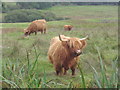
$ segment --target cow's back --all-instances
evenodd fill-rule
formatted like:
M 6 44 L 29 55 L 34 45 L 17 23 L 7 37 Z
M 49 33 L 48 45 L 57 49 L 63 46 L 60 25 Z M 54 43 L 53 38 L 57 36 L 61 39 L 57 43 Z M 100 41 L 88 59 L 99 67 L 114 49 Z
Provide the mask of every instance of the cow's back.
M 32 23 L 36 24 L 37 28 L 38 32 L 39 31 L 46 29 L 46 21 L 44 20 L 37 20 Z
M 42 20 L 37 20 L 38 22 L 47 23 L 45 19 L 40 19 Z
M 38 26 L 34 23 L 31 23 L 27 29 L 28 31 L 32 32 L 36 31 L 37 27 Z

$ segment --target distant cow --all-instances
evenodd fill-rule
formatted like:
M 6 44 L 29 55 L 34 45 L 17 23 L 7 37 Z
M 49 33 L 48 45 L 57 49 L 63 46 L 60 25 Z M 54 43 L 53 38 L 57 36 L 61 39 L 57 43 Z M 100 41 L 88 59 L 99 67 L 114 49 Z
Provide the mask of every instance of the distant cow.
M 64 30 L 67 31 L 72 31 L 70 30 L 74 27 L 71 25 L 64 25 Z
M 24 35 L 26 36 L 32 34 L 30 33 L 35 33 L 36 36 L 37 32 L 40 32 L 45 34 L 46 32 L 46 21 L 43 19 L 40 20 L 36 20 L 31 23 L 26 30 L 25 28 L 24 31 Z
M 51 43 L 50 41 L 50 46 L 48 52 L 48 57 L 51 63 L 53 64 L 56 71 L 57 76 L 58 75 L 64 73 L 64 75 L 65 75 L 68 69 L 71 69 L 72 71 L 72 75 L 76 74 L 75 73 L 75 69 L 77 65 L 78 61 L 80 57 L 79 57 L 82 52 L 83 48 L 85 48 L 85 47 L 87 43 L 86 44 L 86 40 L 88 37 L 87 35 L 85 38 L 79 39 L 81 38 L 71 37 L 67 37 L 63 35 L 59 35 L 59 37 L 56 37 L 52 38 Z M 64 69 L 64 72 L 63 71 Z

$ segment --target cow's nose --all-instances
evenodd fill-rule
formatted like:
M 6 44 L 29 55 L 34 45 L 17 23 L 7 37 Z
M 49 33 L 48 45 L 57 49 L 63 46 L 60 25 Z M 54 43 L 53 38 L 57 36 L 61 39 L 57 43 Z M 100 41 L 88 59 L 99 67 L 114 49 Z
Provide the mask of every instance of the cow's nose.
M 75 52 L 76 56 L 80 56 L 78 55 L 82 54 L 82 51 L 80 50 L 78 50 Z
M 77 50 L 76 53 L 78 54 L 82 54 L 82 51 L 81 50 Z

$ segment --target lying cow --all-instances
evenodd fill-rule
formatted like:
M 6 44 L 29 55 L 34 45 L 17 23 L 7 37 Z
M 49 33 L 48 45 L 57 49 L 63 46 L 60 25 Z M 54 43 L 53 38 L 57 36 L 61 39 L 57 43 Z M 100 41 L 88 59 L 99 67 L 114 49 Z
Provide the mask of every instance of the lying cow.
M 72 75 L 76 74 L 75 73 L 75 69 L 77 65 L 78 61 L 80 57 L 80 54 L 82 54 L 83 47 L 84 49 L 85 47 L 87 43 L 86 44 L 86 40 L 88 37 L 87 35 L 85 38 L 79 39 L 81 38 L 71 37 L 67 37 L 63 35 L 59 35 L 59 37 L 54 37 L 51 41 L 50 46 L 48 52 L 48 57 L 51 63 L 53 64 L 56 71 L 57 76 L 58 75 L 64 73 L 64 75 L 65 75 L 68 69 L 71 69 L 72 71 Z M 64 69 L 64 72 L 63 71 Z
M 32 34 L 30 33 L 35 33 L 36 36 L 37 32 L 40 32 L 45 34 L 46 32 L 46 22 L 43 18 L 42 20 L 36 20 L 31 23 L 26 30 L 25 28 L 24 31 L 24 35 L 26 36 Z
M 64 25 L 64 30 L 67 31 L 72 31 L 70 30 L 74 27 L 71 25 Z

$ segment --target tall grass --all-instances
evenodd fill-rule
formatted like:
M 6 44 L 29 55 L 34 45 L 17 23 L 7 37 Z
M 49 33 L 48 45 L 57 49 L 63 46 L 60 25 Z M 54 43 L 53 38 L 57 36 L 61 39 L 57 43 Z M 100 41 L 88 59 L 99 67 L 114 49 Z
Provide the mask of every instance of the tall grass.
M 116 60 L 112 60 L 112 69 L 111 67 L 112 71 L 112 72 L 110 76 L 107 76 L 107 72 L 105 66 L 103 62 L 103 60 L 100 53 L 99 48 L 95 45 L 96 48 L 98 53 L 100 67 L 100 71 L 99 72 L 101 73 L 98 73 L 96 69 L 95 70 L 95 66 L 94 68 L 90 63 L 88 63 L 92 69 L 94 73 L 93 72 L 94 75 L 95 83 L 98 88 L 117 88 L 118 80 L 118 76 L 117 78 L 118 72 L 117 64 L 118 58 L 114 59 Z
M 23 87 L 28 88 L 26 87 L 30 88 L 34 88 L 33 87 L 37 88 L 42 87 L 40 88 L 45 88 L 46 86 L 46 74 L 44 69 L 44 74 L 42 78 L 39 78 L 38 74 L 39 76 L 38 72 L 34 72 L 35 67 L 36 68 L 38 60 L 38 58 L 40 54 L 41 53 L 37 53 L 36 51 L 36 47 L 34 45 L 35 60 L 32 64 L 30 61 L 30 57 L 29 59 L 30 55 L 29 57 L 29 52 L 30 51 L 26 50 L 27 56 L 26 54 L 27 64 L 25 65 L 26 64 L 20 65 L 19 61 L 17 64 L 12 64 L 11 60 L 8 59 L 8 61 L 9 63 L 5 65 L 4 64 L 3 76 L 2 76 L 0 76 L 2 79 L 2 83 L 5 83 L 4 87 L 8 87 L 9 85 L 9 88 L 21 88 Z M 13 78 L 14 79 L 8 78 L 8 79 L 4 77 L 4 75 L 7 73 L 9 74 L 7 75 L 11 75 L 9 76 Z M 16 71 L 19 67 L 19 70 L 16 74 Z M 16 62 L 18 61 L 17 59 Z
M 88 62 L 87 62 L 90 66 L 92 68 L 95 84 L 93 81 L 92 83 L 92 87 L 101 88 L 118 88 L 117 84 L 118 86 L 118 69 L 117 66 L 118 68 L 117 64 L 118 58 L 117 56 L 115 60 L 112 60 L 111 64 L 112 68 L 111 66 L 112 72 L 109 76 L 107 76 L 107 72 L 105 67 L 105 63 L 104 65 L 103 60 L 101 56 L 99 48 L 95 45 L 98 55 L 99 59 L 100 70 L 98 74 L 98 72 L 95 67 L 94 67 Z M 81 77 L 82 78 L 80 78 L 82 82 L 81 81 L 82 87 L 83 88 L 87 88 L 85 80 L 85 76 L 82 70 L 83 70 L 78 63 L 78 67 L 80 71 Z
M 38 58 L 40 54 L 41 53 L 37 53 L 36 48 L 34 45 L 35 60 L 32 64 L 30 61 L 29 55 L 29 51 L 27 49 L 26 51 L 27 55 L 26 56 L 27 61 L 27 65 L 23 64 L 23 65 L 18 68 L 20 68 L 18 72 L 20 73 L 15 73 L 15 71 L 16 71 L 18 67 L 17 64 L 12 64 L 10 60 L 8 60 L 9 64 L 10 65 L 6 64 L 4 68 L 4 69 L 8 69 L 4 71 L 6 72 L 3 72 L 3 75 L 8 72 L 9 72 L 9 73 L 13 79 L 9 80 L 11 79 L 6 79 L 5 77 L 1 76 L 0 77 L 2 78 L 2 82 L 6 84 L 5 87 L 18 88 L 24 87 L 33 88 L 33 87 L 38 88 L 51 88 L 52 86 L 48 84 L 51 81 L 47 81 L 47 78 L 46 73 L 44 67 L 43 68 L 43 75 L 40 79 L 38 72 L 35 72 L 34 70 L 37 66 Z M 117 77 L 118 71 L 117 66 L 117 62 L 118 58 L 117 57 L 114 61 L 113 59 L 111 66 L 112 64 L 112 73 L 108 76 L 107 77 L 107 72 L 102 58 L 100 52 L 100 51 L 96 45 L 95 46 L 98 54 L 99 60 L 100 70 L 98 74 L 97 70 L 89 63 L 87 64 L 89 64 L 93 71 L 94 78 L 95 84 L 93 81 L 92 83 L 92 87 L 94 87 L 94 86 L 98 88 L 117 88 L 118 79 Z M 81 77 L 79 78 L 81 79 L 80 88 L 87 88 L 86 84 L 89 82 L 86 82 L 82 67 L 78 64 L 78 66 L 80 73 Z M 71 88 L 75 87 L 73 83 L 74 82 L 69 82 L 69 83 L 67 87 L 67 88 Z M 22 83 L 22 85 L 19 85 L 19 83 Z M 59 83 L 55 83 L 56 85 Z
M 82 80 L 81 78 L 82 81 L 82 88 L 86 88 L 86 85 L 84 75 L 81 67 L 78 63 L 78 68 L 79 68 L 81 75 Z

